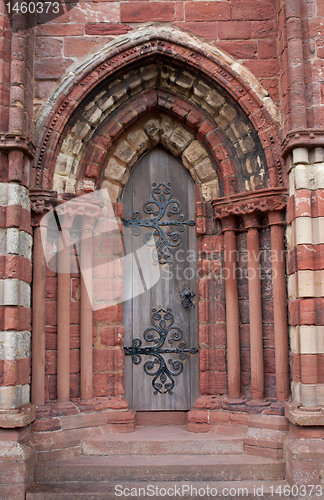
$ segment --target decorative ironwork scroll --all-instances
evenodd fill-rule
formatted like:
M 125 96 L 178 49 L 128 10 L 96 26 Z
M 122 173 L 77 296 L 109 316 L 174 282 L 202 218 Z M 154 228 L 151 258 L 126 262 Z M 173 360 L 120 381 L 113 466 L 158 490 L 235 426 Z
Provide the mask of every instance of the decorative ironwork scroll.
M 186 353 L 193 354 L 198 352 L 198 348 L 186 348 L 186 343 L 182 340 L 183 336 L 183 332 L 178 326 L 174 326 L 174 316 L 170 309 L 152 309 L 151 324 L 153 324 L 144 331 L 143 337 L 146 342 L 152 342 L 156 345 L 152 347 L 142 347 L 142 340 L 138 338 L 133 339 L 131 347 L 124 347 L 125 355 L 131 355 L 133 363 L 137 365 L 141 363 L 142 359 L 142 355 L 151 355 L 156 359 L 146 361 L 144 365 L 144 372 L 153 377 L 152 384 L 155 396 L 157 393 L 164 394 L 168 393 L 172 396 L 175 382 L 173 377 L 180 375 L 183 370 L 183 364 L 181 360 L 186 359 Z M 162 354 L 173 353 L 177 354 L 179 359 L 169 359 L 167 363 Z M 175 342 L 179 342 L 178 347 L 163 347 L 167 337 L 169 346 Z
M 143 240 L 146 245 L 153 246 L 152 255 L 155 266 L 158 263 L 163 264 L 172 263 L 173 249 L 182 243 L 182 235 L 178 232 L 168 229 L 166 233 L 161 229 L 165 226 L 175 226 L 180 232 L 184 232 L 186 226 L 195 226 L 195 220 L 189 220 L 185 221 L 185 216 L 181 214 L 182 208 L 180 202 L 172 198 L 172 189 L 170 183 L 166 184 L 162 183 L 159 184 L 153 183 L 151 192 L 152 200 L 146 201 L 143 205 L 143 212 L 154 217 L 147 219 L 141 219 L 141 214 L 137 211 L 133 212 L 131 218 L 124 220 L 124 226 L 131 228 L 134 236 L 141 235 L 141 227 L 153 229 L 144 235 Z M 161 220 L 165 214 L 169 217 L 173 215 L 178 215 L 177 220 Z
M 187 285 L 185 288 L 184 292 L 180 293 L 180 295 L 183 299 L 181 303 L 181 305 L 185 308 L 190 308 L 194 305 L 193 304 L 191 299 L 195 296 L 195 293 L 191 292 L 190 287 Z

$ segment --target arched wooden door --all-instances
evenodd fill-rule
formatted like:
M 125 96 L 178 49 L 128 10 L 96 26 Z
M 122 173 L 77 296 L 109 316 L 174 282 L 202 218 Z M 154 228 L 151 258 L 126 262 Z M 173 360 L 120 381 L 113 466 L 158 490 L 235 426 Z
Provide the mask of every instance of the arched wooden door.
M 124 232 L 126 255 L 133 257 L 125 259 L 125 298 L 129 297 L 124 303 L 125 349 L 125 391 L 130 407 L 135 410 L 189 410 L 198 395 L 198 376 L 197 289 L 197 249 L 195 223 L 195 196 L 192 178 L 182 164 L 173 156 L 159 146 L 148 153 L 135 165 L 124 191 L 122 199 L 125 213 Z

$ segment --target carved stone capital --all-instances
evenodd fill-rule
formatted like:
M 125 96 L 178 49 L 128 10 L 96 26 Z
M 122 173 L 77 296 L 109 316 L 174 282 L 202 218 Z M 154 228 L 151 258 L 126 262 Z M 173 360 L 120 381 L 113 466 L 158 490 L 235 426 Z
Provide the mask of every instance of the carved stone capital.
M 275 211 L 269 212 L 269 226 L 273 226 L 275 225 L 280 226 L 284 226 L 285 224 L 285 217 L 281 210 L 277 211 Z
M 237 224 L 236 217 L 232 215 L 230 215 L 221 219 L 222 229 L 223 232 L 231 231 L 235 231 L 237 228 Z
M 214 218 L 222 220 L 230 216 L 240 216 L 242 217 L 248 214 L 255 214 L 266 213 L 283 210 L 287 204 L 287 196 L 285 188 L 273 188 L 271 189 L 266 189 L 254 192 L 250 192 L 239 195 L 235 195 L 214 200 L 211 203 L 214 213 Z
M 29 196 L 31 201 L 31 219 L 32 217 L 31 226 L 35 227 L 39 226 L 41 218 L 50 210 L 53 210 L 60 202 L 57 197 L 57 192 L 39 188 L 30 188 L 29 192 Z
M 282 143 L 282 149 L 283 147 L 282 156 L 285 158 L 293 149 L 301 147 L 307 148 L 309 149 L 317 147 L 324 147 L 324 129 L 304 129 L 302 130 L 294 130 L 288 133 Z
M 35 155 L 35 146 L 33 142 L 28 138 L 22 135 L 18 134 L 10 133 L 0 134 L 0 151 L 8 152 L 17 150 L 22 151 L 25 155 L 31 159 L 33 159 Z
M 81 216 L 82 218 L 82 230 L 92 230 L 97 219 L 99 218 L 101 209 L 101 203 L 98 201 L 94 201 L 92 202 L 83 200 L 83 197 L 75 198 L 66 203 L 62 203 L 56 208 L 56 212 L 59 217 L 61 222 L 62 228 L 71 229 L 73 222 L 76 217 Z
M 255 212 L 251 213 L 247 213 L 243 215 L 243 217 L 245 228 L 246 230 L 253 228 L 253 229 L 257 229 L 261 228 L 260 220 L 259 217 L 259 213 Z

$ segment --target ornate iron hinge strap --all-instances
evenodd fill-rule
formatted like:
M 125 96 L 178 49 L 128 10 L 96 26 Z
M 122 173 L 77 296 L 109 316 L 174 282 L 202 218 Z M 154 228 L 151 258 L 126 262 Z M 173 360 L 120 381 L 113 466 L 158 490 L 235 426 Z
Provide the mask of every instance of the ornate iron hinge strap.
M 180 233 L 170 229 L 165 233 L 162 228 L 164 226 L 176 226 L 179 232 L 184 232 L 186 226 L 195 226 L 195 220 L 189 220 L 185 221 L 185 216 L 181 214 L 182 208 L 180 202 L 172 198 L 172 189 L 170 183 L 166 184 L 162 183 L 159 184 L 153 183 L 151 195 L 153 199 L 146 201 L 143 205 L 143 212 L 154 217 L 147 219 L 141 219 L 141 214 L 137 211 L 133 212 L 131 218 L 124 220 L 124 226 L 131 228 L 134 236 L 141 235 L 141 227 L 150 228 L 153 230 L 144 235 L 143 240 L 145 244 L 153 246 L 152 255 L 154 264 L 160 263 L 161 264 L 172 263 L 173 249 L 182 243 L 182 237 Z M 173 215 L 178 215 L 177 220 L 161 220 L 165 213 L 169 218 Z
M 183 333 L 179 327 L 173 325 L 174 321 L 174 316 L 170 309 L 152 309 L 151 321 L 152 325 L 145 330 L 143 335 L 145 342 L 152 342 L 156 345 L 152 347 L 142 347 L 142 341 L 138 338 L 133 339 L 131 347 L 124 347 L 125 355 L 131 355 L 133 363 L 139 365 L 142 360 L 142 355 L 150 355 L 156 358 L 145 362 L 144 367 L 145 373 L 153 377 L 152 384 L 155 396 L 157 393 L 164 394 L 168 393 L 172 395 L 175 382 L 173 377 L 181 374 L 183 370 L 183 364 L 181 360 L 185 359 L 187 354 L 194 354 L 198 352 L 198 348 L 186 348 L 186 344 L 182 341 Z M 166 353 L 173 353 L 177 354 L 179 359 L 169 359 L 167 364 L 162 355 Z M 177 347 L 169 348 L 163 346 L 168 336 L 169 346 L 174 342 L 180 342 Z M 168 364 L 172 366 L 170 370 Z

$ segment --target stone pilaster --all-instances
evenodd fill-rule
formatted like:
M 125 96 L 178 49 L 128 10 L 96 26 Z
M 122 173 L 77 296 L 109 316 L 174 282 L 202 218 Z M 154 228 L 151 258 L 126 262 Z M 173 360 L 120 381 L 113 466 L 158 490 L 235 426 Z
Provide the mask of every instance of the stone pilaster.
M 295 148 L 288 159 L 290 188 L 290 195 L 288 209 L 288 225 L 287 234 L 288 256 L 288 281 L 290 340 L 292 356 L 292 371 L 293 375 L 292 388 L 293 400 L 301 406 L 324 406 L 324 373 L 322 367 L 324 360 L 324 322 L 322 313 L 324 302 L 324 266 L 322 260 L 322 253 L 324 246 L 324 210 L 323 206 L 324 190 L 324 182 L 323 169 L 324 165 L 323 148 L 317 148 L 310 150 L 303 148 Z
M 289 309 L 289 331 L 291 351 L 292 391 L 292 403 L 286 403 L 286 415 L 290 422 L 288 436 L 285 443 L 287 478 L 291 484 L 308 484 L 317 485 L 321 483 L 321 472 L 319 464 L 323 460 L 324 448 L 322 444 L 324 435 L 324 318 L 323 314 L 324 296 L 324 267 L 322 256 L 324 245 L 324 156 L 322 147 L 311 148 L 295 147 L 288 156 L 287 161 L 289 176 L 289 189 L 287 241 L 288 258 L 287 262 Z

